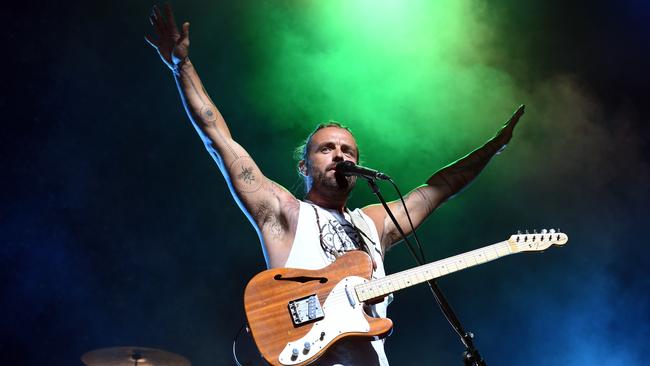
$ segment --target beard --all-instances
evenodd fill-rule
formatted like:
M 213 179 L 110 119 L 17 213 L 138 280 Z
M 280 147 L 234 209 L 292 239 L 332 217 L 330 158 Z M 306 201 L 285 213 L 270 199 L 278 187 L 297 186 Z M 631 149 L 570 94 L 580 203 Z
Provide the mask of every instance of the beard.
M 335 172 L 332 174 L 327 174 L 332 170 L 326 170 L 324 171 L 312 171 L 311 177 L 312 179 L 312 189 L 316 188 L 323 193 L 334 196 L 349 195 L 356 183 L 356 176 L 345 176 L 341 173 Z

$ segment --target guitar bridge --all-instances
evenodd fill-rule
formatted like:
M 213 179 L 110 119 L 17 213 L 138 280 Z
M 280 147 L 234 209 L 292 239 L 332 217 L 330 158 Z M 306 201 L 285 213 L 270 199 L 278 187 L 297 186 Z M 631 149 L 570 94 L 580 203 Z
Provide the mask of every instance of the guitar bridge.
M 324 313 L 317 295 L 314 294 L 297 300 L 293 300 L 288 303 L 288 308 L 294 324 L 296 326 L 315 321 L 317 321 L 324 318 Z

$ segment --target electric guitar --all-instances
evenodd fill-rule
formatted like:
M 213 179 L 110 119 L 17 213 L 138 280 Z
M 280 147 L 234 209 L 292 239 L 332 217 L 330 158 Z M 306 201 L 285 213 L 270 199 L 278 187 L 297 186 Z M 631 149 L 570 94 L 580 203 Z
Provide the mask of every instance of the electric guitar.
M 305 365 L 310 364 L 323 355 L 331 345 L 346 337 L 385 337 L 392 328 L 392 321 L 387 318 L 377 318 L 367 315 L 363 309 L 363 305 L 379 302 L 390 293 L 511 254 L 528 251 L 542 251 L 553 245 L 564 245 L 568 240 L 567 234 L 544 229 L 541 233 L 512 235 L 509 239 L 495 244 L 403 271 L 370 281 L 373 266 L 370 257 L 363 251 L 348 252 L 327 267 L 317 270 L 282 268 L 269 269 L 258 274 L 250 280 L 245 289 L 244 298 L 245 311 L 252 336 L 260 353 L 267 362 L 274 366 Z

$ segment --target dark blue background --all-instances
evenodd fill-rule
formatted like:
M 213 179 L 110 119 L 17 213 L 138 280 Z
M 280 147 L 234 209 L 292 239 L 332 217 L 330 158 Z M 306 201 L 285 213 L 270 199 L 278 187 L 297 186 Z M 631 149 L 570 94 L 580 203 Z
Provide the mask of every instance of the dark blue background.
M 2 96 L 3 126 L 0 134 L 1 202 L 0 208 L 1 364 L 78 365 L 82 353 L 101 347 L 136 345 L 166 349 L 189 357 L 195 365 L 230 364 L 230 344 L 243 318 L 241 294 L 248 279 L 265 267 L 256 235 L 231 198 L 222 178 L 185 118 L 171 76 L 141 38 L 150 29 L 146 18 L 151 4 L 142 1 L 118 2 L 14 3 L 3 8 Z M 570 233 L 569 247 L 536 256 L 522 256 L 460 273 L 440 281 L 468 328 L 478 333 L 478 345 L 491 365 L 605 364 L 627 365 L 644 363 L 649 333 L 647 228 L 648 182 L 648 84 L 649 6 L 643 1 L 583 2 L 537 1 L 522 7 L 515 1 L 493 5 L 503 17 L 499 31 L 521 40 L 505 47 L 512 57 L 524 53 L 533 79 L 565 72 L 575 73 L 602 107 L 601 127 L 613 137 L 599 142 L 607 153 L 606 166 L 585 166 L 582 180 L 565 180 L 561 186 L 544 184 L 544 169 L 502 165 L 502 169 L 533 169 L 514 196 L 487 182 L 462 194 L 464 213 L 450 204 L 426 224 L 421 235 L 429 243 L 443 243 L 440 250 L 428 249 L 431 258 L 442 258 L 498 240 L 514 227 L 561 226 Z M 238 82 L 256 64 L 237 43 L 238 10 L 255 2 L 223 3 L 223 12 L 206 14 L 208 2 L 192 1 L 175 4 L 180 18 L 213 23 L 222 33 L 202 36 L 203 50 L 195 52 L 203 79 L 219 81 L 224 89 L 211 91 L 242 145 L 248 147 L 269 176 L 291 188 L 297 183 L 289 156 L 305 131 L 267 131 Z M 458 364 L 462 349 L 423 287 L 402 292 L 390 311 L 397 325 L 386 350 L 395 365 Z M 397 248 L 386 263 L 391 272 L 411 265 L 406 250 Z M 494 207 L 504 211 L 533 212 L 515 217 L 495 214 Z M 626 110 L 624 125 L 612 118 L 621 107 Z M 606 170 L 609 180 L 586 189 L 584 183 L 599 181 Z M 356 194 L 354 202 L 367 203 L 371 199 L 365 192 Z M 216 49 L 224 50 L 216 60 L 205 56 Z M 632 147 L 619 137 L 623 125 Z M 535 208 L 514 199 L 530 199 Z

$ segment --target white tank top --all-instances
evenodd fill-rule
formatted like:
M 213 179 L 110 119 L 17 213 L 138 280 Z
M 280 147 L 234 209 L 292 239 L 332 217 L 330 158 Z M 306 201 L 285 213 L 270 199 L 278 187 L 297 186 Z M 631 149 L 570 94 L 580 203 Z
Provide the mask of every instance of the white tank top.
M 367 238 L 368 248 L 377 267 L 373 272 L 372 278 L 380 278 L 385 276 L 381 248 L 377 231 L 372 220 L 359 209 L 352 211 L 346 210 L 342 218 L 337 211 L 324 209 L 318 206 L 301 201 L 295 238 L 285 266 L 286 268 L 320 269 L 332 263 L 335 257 L 330 252 L 335 251 L 342 253 L 349 250 L 360 249 L 361 239 L 357 229 Z M 377 365 L 384 366 L 388 365 L 383 345 L 384 339 L 371 341 L 348 338 L 340 341 L 330 348 L 326 354 L 314 365 L 333 366 L 373 366 Z M 392 301 L 392 294 L 382 302 L 370 307 L 374 316 L 386 317 L 388 304 Z M 351 215 L 356 215 L 354 221 L 363 220 L 366 224 L 364 228 L 352 225 Z M 315 208 L 319 214 L 317 219 Z M 323 237 L 321 246 L 321 232 Z

